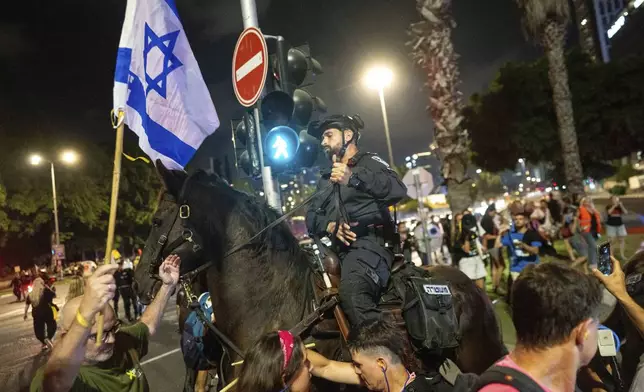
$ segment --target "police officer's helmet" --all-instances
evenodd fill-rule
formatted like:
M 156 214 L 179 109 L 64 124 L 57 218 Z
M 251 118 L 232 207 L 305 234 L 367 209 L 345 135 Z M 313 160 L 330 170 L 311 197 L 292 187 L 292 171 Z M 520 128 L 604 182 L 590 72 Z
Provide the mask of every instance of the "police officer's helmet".
M 364 129 L 364 123 L 360 116 L 356 114 L 352 115 L 331 115 L 319 121 L 315 121 L 310 123 L 307 131 L 309 135 L 317 139 L 321 140 L 323 134 L 327 129 L 336 128 L 342 131 L 350 128 L 354 133 L 354 139 L 357 140 L 360 136 L 360 130 Z

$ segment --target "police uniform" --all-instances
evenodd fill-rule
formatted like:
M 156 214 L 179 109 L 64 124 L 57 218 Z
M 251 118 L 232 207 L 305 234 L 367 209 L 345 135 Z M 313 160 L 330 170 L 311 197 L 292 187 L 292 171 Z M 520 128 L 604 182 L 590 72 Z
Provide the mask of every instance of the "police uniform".
M 388 208 L 402 199 L 406 194 L 407 189 L 398 176 L 383 159 L 372 153 L 358 152 L 347 164 L 353 172 L 348 185 L 339 185 L 341 199 L 350 223 L 358 223 L 350 229 L 356 234 L 357 239 L 348 246 L 332 238 L 333 234 L 326 231 L 329 223 L 337 220 L 339 216 L 334 199 L 333 187 L 329 186 L 331 169 L 323 172 L 317 186 L 318 190 L 324 189 L 312 202 L 306 216 L 307 227 L 310 234 L 320 237 L 327 236 L 336 243 L 336 251 L 342 263 L 341 279 L 339 293 L 342 307 L 350 322 L 354 326 L 366 320 L 380 317 L 377 305 L 382 291 L 386 288 L 394 255 L 391 248 L 396 240 L 394 223 Z M 317 136 L 325 130 L 319 128 Z

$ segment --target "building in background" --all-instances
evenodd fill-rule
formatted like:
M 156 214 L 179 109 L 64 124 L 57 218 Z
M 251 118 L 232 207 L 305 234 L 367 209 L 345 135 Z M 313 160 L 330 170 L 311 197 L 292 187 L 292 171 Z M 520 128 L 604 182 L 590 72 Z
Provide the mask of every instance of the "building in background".
M 644 0 L 634 0 L 629 2 L 629 6 L 624 13 L 624 25 L 616 31 L 611 39 L 611 48 L 610 53 L 612 59 L 619 59 L 635 55 L 644 56 Z
M 576 22 L 579 33 L 580 46 L 593 59 L 600 59 L 605 62 L 609 62 L 614 55 L 621 57 L 640 52 L 642 45 L 641 40 L 643 27 L 642 18 L 644 0 L 573 0 Z M 614 47 L 619 48 L 614 51 Z

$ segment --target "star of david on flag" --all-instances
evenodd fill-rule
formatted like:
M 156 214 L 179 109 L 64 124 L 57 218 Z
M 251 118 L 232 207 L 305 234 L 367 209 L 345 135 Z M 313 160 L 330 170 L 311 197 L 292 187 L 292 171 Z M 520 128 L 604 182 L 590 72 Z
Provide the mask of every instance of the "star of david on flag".
M 125 124 L 139 136 L 139 146 L 154 162 L 158 159 L 168 168 L 181 169 L 188 163 L 206 137 L 214 132 L 221 125 L 216 110 L 184 31 L 175 5 L 174 0 L 128 0 L 118 53 L 114 81 L 114 111 L 124 110 L 125 114 Z

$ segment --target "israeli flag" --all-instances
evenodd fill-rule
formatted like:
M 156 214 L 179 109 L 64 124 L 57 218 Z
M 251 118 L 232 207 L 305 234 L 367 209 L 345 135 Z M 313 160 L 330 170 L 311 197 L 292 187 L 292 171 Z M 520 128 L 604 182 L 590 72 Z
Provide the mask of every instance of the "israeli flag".
M 159 158 L 167 168 L 181 169 L 189 162 L 204 139 L 219 127 L 220 122 L 212 100 L 182 26 L 174 0 L 128 0 L 116 64 L 114 92 L 114 111 L 124 110 L 125 122 L 139 137 L 139 146 L 155 161 Z

